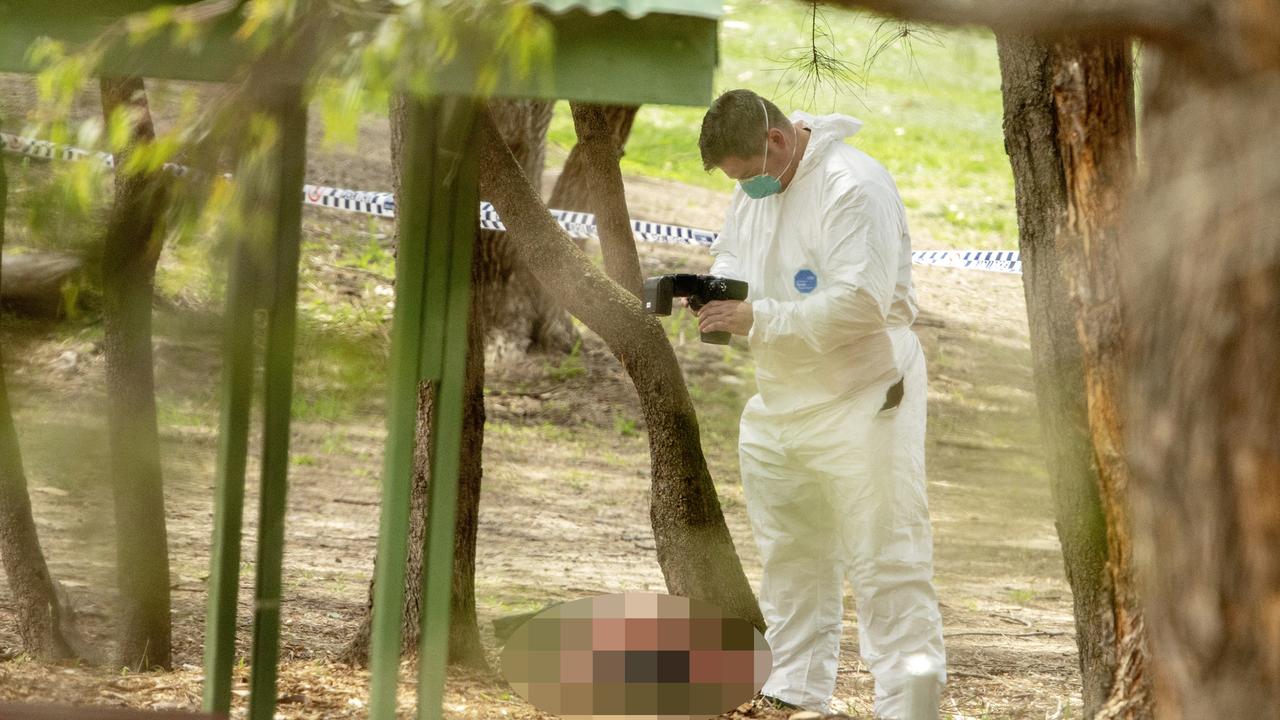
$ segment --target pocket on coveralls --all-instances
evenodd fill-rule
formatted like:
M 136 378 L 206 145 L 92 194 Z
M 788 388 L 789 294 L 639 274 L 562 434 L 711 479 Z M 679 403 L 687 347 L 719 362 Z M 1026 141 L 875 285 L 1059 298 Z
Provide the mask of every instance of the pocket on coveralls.
M 904 384 L 905 376 L 887 389 L 884 402 L 875 416 L 875 419 L 889 419 L 896 416 L 900 408 L 905 392 Z

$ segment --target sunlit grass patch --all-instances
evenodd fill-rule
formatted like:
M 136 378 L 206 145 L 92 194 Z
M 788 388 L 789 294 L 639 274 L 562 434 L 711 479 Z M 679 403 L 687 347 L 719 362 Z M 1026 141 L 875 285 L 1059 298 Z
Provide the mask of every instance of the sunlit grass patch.
M 894 175 L 909 211 L 910 224 L 937 245 L 980 249 L 1016 247 L 1016 230 L 1012 175 L 1003 145 L 1000 77 L 994 39 L 988 32 L 972 30 L 937 30 L 935 42 L 915 42 L 909 51 L 893 43 L 877 55 L 870 66 L 861 68 L 864 87 L 854 92 L 821 91 L 811 99 L 804 93 L 787 94 L 786 56 L 809 41 L 807 4 L 787 2 L 755 2 L 729 5 L 721 30 L 721 65 L 716 83 L 716 92 L 738 87 L 750 88 L 776 101 L 785 111 L 797 109 L 817 114 L 836 112 L 856 116 L 866 124 L 850 142 L 878 159 Z M 704 172 L 696 143 L 704 109 L 647 105 L 640 110 L 621 164 L 625 173 L 672 180 L 728 192 L 733 184 L 719 172 Z M 863 67 L 869 51 L 885 42 L 876 17 L 831 9 L 828 14 L 833 42 L 844 60 Z M 564 157 L 576 139 L 566 102 L 559 105 L 548 137 L 555 150 L 548 157 Z

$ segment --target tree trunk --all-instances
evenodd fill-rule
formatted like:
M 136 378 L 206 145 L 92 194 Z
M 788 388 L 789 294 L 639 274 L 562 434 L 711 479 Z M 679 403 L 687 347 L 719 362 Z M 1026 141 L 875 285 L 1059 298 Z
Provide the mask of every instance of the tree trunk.
M 572 111 L 578 139 L 573 152 L 580 152 L 583 178 L 592 190 L 587 200 L 590 211 L 596 214 L 596 221 L 606 272 L 616 282 L 637 297 L 643 297 L 642 277 L 620 167 L 621 150 L 605 109 L 599 105 L 572 103 Z
M 580 140 L 571 151 L 555 184 L 548 203 L 550 208 L 583 212 L 596 212 L 592 208 L 592 201 L 594 197 L 585 149 Z M 622 156 L 640 106 L 620 106 L 612 105 L 600 106 L 586 105 L 600 110 L 604 115 L 618 155 Z M 539 175 L 528 175 L 535 180 Z
M 1039 408 L 1050 464 L 1056 523 L 1073 595 L 1086 717 L 1151 717 L 1144 665 L 1143 631 L 1132 582 L 1126 497 L 1127 467 L 1123 460 L 1122 428 L 1117 399 L 1124 377 L 1118 370 L 1125 333 L 1118 302 L 1118 232 L 1120 200 L 1132 176 L 1134 127 L 1131 67 L 1127 42 L 1052 45 L 1024 37 L 1000 36 L 998 42 L 1003 80 L 1006 144 L 1015 176 L 1025 286 Z
M 480 669 L 489 669 L 481 641 L 475 605 L 475 565 L 483 466 L 482 459 L 485 421 L 484 392 L 485 366 L 486 298 L 493 288 L 486 287 L 488 264 L 485 257 L 493 245 L 478 237 L 479 243 L 472 267 L 471 304 L 468 319 L 468 349 L 464 380 L 462 446 L 460 450 L 450 617 L 449 663 Z M 420 638 L 425 544 L 427 529 L 431 459 L 431 419 L 437 393 L 435 384 L 424 383 L 420 388 L 411 507 L 410 531 L 402 639 L 402 651 L 410 655 L 416 654 Z M 366 634 L 361 640 L 367 645 L 368 639 Z
M 1134 175 L 1136 119 L 1131 44 L 1126 40 L 1065 42 L 1058 45 L 1053 95 L 1057 113 L 1058 143 L 1062 153 L 1067 191 L 1067 215 L 1058 232 L 1057 245 L 1063 249 L 1063 274 L 1069 286 L 1078 342 L 1083 351 L 1089 426 L 1107 532 L 1108 573 L 1111 589 L 1112 636 L 1110 651 L 1117 662 L 1107 699 L 1096 718 L 1143 720 L 1153 715 L 1144 624 L 1133 568 L 1133 546 L 1130 512 L 1130 474 L 1124 437 L 1127 418 L 1121 408 L 1126 380 L 1124 369 L 1127 324 L 1120 294 L 1122 215 Z
M 1239 20 L 1238 45 L 1221 50 L 1241 53 L 1246 71 L 1234 76 L 1221 67 L 1193 67 L 1181 56 L 1149 48 L 1144 55 L 1144 153 L 1149 165 L 1131 225 L 1138 245 L 1125 259 L 1125 290 L 1133 328 L 1129 372 L 1133 404 L 1130 439 L 1134 466 L 1134 516 L 1160 714 L 1164 718 L 1280 718 L 1280 442 L 1280 224 L 1280 170 L 1274 154 L 1280 142 L 1280 57 L 1275 42 L 1280 6 L 1239 1 L 1221 3 L 1223 16 Z
M 27 486 L 17 434 L 8 398 L 2 358 L 0 358 L 0 553 L 9 587 L 14 597 L 16 625 L 25 652 L 39 660 L 54 661 L 74 657 L 74 652 L 61 631 L 61 624 L 70 616 L 60 603 L 40 545 Z M 4 243 L 4 222 L 7 212 L 7 176 L 0 160 L 0 249 Z
M 515 256 L 544 287 L 573 289 L 563 295 L 568 310 L 603 338 L 626 369 L 636 387 L 648 429 L 653 473 L 651 515 L 658 557 L 670 593 L 714 603 L 728 613 L 750 620 L 759 629 L 765 624 L 739 561 L 701 450 L 698 423 L 678 362 L 659 322 L 644 313 L 639 300 L 603 274 L 573 242 L 548 213 L 533 184 L 505 146 L 493 120 L 486 114 L 476 132 L 481 159 L 481 189 L 504 219 Z
M 500 295 L 502 283 L 510 277 L 510 264 L 502 261 L 500 232 L 478 231 L 472 267 L 467 337 L 468 346 L 463 389 L 463 412 L 457 502 L 455 520 L 448 663 L 488 670 L 475 611 L 474 587 L 476 547 L 483 468 L 485 348 L 488 299 Z M 415 655 L 420 638 L 425 544 L 429 506 L 431 422 L 437 389 L 432 383 L 419 387 L 419 406 L 411 503 L 410 542 L 406 574 L 405 619 L 402 625 L 402 649 Z M 508 106 L 520 137 L 528 137 L 527 123 L 536 124 L 541 101 L 511 101 Z M 544 147 L 545 125 L 540 136 L 523 147 L 540 162 Z M 398 166 L 404 148 L 402 132 L 396 132 L 392 163 Z M 403 129 L 403 112 L 397 112 L 392 121 Z
M 101 86 L 104 117 L 110 118 L 118 109 L 130 113 L 130 147 L 116 155 L 115 198 L 107 226 L 103 255 L 104 327 L 110 467 L 115 501 L 120 618 L 117 663 L 138 670 L 171 667 L 170 577 L 154 386 L 151 323 L 155 270 L 163 239 L 159 219 L 165 204 L 164 179 L 154 175 L 130 174 L 124 168 L 136 145 L 155 139 L 142 79 L 102 79 Z

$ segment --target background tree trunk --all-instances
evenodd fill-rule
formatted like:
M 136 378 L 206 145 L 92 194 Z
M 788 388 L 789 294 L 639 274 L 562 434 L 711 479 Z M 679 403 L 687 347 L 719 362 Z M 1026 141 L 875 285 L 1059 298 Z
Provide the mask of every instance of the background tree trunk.
M 163 177 L 127 173 L 124 166 L 137 144 L 155 139 L 142 79 L 102 79 L 101 84 L 103 111 L 107 119 L 120 108 L 130 113 L 130 147 L 116 155 L 115 200 L 108 221 L 103 253 L 104 331 L 111 475 L 115 500 L 117 567 L 120 596 L 120 626 L 117 663 L 134 669 L 169 668 L 171 661 L 170 577 L 154 386 L 151 322 L 155 270 L 163 239 L 159 221 L 165 202 Z
M 1218 3 L 1222 16 L 1237 21 L 1235 44 L 1221 48 L 1224 60 L 1210 67 L 1194 66 L 1181 54 L 1149 48 L 1144 54 L 1144 154 L 1149 164 L 1130 227 L 1139 243 L 1127 256 L 1125 291 L 1133 327 L 1129 373 L 1134 402 L 1129 436 L 1134 466 L 1134 516 L 1160 715 L 1167 718 L 1280 718 L 1280 446 L 1280 171 L 1275 151 L 1280 145 L 1280 49 L 1275 40 L 1280 24 L 1280 5 L 1239 1 Z M 1234 53 L 1243 69 L 1237 75 L 1224 70 Z
M 59 601 L 41 549 L 34 519 L 17 435 L 8 397 L 2 357 L 0 357 L 0 553 L 9 586 L 14 596 L 16 625 L 25 652 L 42 661 L 57 661 L 75 656 L 71 646 L 62 635 L 60 626 L 68 614 Z M 4 164 L 0 159 L 0 250 L 3 246 L 5 237 L 4 221 L 7 211 L 8 186 Z M 0 288 L 4 278 L 0 273 Z
M 1126 490 L 1126 476 L 1117 399 L 1123 377 L 1115 371 L 1125 334 L 1117 300 L 1119 199 L 1132 177 L 1134 121 L 1131 68 L 1127 43 L 1057 44 L 1017 36 L 999 36 L 998 43 L 1003 81 L 1006 145 L 1014 169 L 1024 275 L 1038 403 L 1049 459 L 1056 523 L 1073 596 L 1086 717 L 1094 717 L 1106 706 L 1105 717 L 1150 717 L 1151 709 L 1143 668 L 1142 626 L 1131 579 Z
M 638 392 L 648 432 L 653 474 L 651 516 L 659 562 L 670 593 L 714 603 L 726 612 L 747 619 L 762 630 L 764 622 L 730 536 L 701 448 L 696 415 L 674 352 L 658 321 L 644 313 L 639 300 L 601 272 L 548 214 L 536 190 L 504 144 L 494 122 L 486 115 L 476 132 L 481 156 L 481 189 L 504 219 L 515 255 L 545 287 L 575 288 L 564 297 L 569 311 L 600 335 L 626 369 Z

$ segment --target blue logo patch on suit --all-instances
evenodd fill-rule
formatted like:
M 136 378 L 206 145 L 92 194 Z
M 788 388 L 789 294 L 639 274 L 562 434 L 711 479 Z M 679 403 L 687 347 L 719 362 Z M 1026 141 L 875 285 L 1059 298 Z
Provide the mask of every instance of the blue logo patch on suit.
M 796 290 L 802 293 L 807 294 L 816 289 L 818 283 L 818 279 L 816 275 L 812 270 L 805 268 L 797 272 L 794 277 L 794 283 Z

